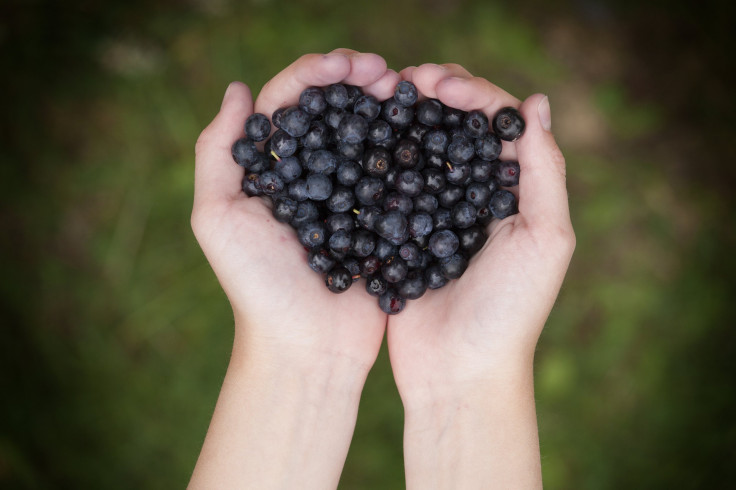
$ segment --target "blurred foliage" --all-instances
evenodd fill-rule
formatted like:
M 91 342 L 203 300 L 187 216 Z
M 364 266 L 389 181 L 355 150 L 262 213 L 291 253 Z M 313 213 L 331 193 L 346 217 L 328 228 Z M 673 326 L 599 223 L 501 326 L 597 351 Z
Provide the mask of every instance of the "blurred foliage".
M 194 140 L 215 113 L 227 83 L 238 78 L 257 90 L 275 73 L 302 54 L 343 46 L 382 54 L 393 68 L 428 62 L 455 62 L 522 97 L 540 90 L 551 96 L 555 132 L 567 157 L 570 202 L 579 244 L 565 285 L 540 341 L 536 362 L 538 412 L 546 488 L 724 488 L 736 475 L 733 379 L 736 344 L 732 286 L 736 271 L 733 207 L 734 149 L 729 137 L 734 127 L 733 68 L 730 64 L 732 7 L 726 3 L 694 12 L 684 4 L 587 1 L 509 4 L 482 1 L 332 2 L 193 0 L 187 2 L 11 0 L 0 5 L 0 48 L 5 74 L 0 81 L 5 101 L 0 122 L 0 215 L 4 231 L 0 236 L 0 308 L 3 326 L 1 343 L 0 484 L 3 488 L 183 488 L 196 461 L 227 363 L 233 336 L 229 306 L 190 231 Z M 368 380 L 341 488 L 403 488 L 402 411 L 384 348 Z

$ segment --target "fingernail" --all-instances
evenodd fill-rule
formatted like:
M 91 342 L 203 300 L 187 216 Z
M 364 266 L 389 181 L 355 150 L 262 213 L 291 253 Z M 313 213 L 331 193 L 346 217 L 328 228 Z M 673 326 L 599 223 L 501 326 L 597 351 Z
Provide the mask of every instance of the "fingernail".
M 551 131 L 551 113 L 548 96 L 545 96 L 538 105 L 538 112 L 541 126 L 547 131 Z
M 227 100 L 231 93 L 232 93 L 233 87 L 237 82 L 231 82 L 228 86 L 225 93 L 223 97 L 223 100 L 221 104 L 221 110 L 223 106 L 224 107 Z

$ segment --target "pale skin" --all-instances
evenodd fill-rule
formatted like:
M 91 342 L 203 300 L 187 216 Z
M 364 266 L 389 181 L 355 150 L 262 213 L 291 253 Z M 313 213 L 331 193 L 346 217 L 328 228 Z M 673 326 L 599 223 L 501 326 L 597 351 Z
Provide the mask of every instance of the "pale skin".
M 236 82 L 228 88 L 219 114 L 200 136 L 196 149 L 195 194 L 191 225 L 232 306 L 236 325 L 232 360 L 189 488 L 336 488 L 355 426 L 360 394 L 385 332 L 396 383 L 406 411 L 404 441 L 407 488 L 541 488 L 541 474 L 532 378 L 533 350 L 561 285 L 575 242 L 567 205 L 564 160 L 549 130 L 549 108 L 543 95 L 534 95 L 522 103 L 488 81 L 473 77 L 460 65 L 424 65 L 395 72 L 378 55 L 341 49 L 326 55 L 304 55 L 265 85 L 254 103 L 247 86 Z M 289 226 L 277 223 L 264 199 L 246 197 L 241 190 L 242 169 L 232 162 L 229 146 L 243 134 L 243 122 L 253 111 L 270 114 L 279 107 L 295 104 L 303 88 L 340 82 L 356 85 L 381 100 L 389 98 L 400 79 L 412 80 L 424 97 L 437 97 L 445 104 L 462 109 L 481 109 L 490 115 L 505 105 L 519 106 L 527 122 L 526 134 L 516 143 L 504 143 L 503 157 L 520 159 L 519 214 L 489 225 L 489 240 L 460 279 L 409 304 L 401 314 L 387 317 L 362 287 L 354 287 L 339 296 L 329 292 L 305 263 L 306 254 Z

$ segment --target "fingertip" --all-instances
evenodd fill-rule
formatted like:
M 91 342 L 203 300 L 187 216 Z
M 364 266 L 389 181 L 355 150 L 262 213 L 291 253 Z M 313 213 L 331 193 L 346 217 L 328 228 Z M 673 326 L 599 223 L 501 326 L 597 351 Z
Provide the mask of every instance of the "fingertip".
M 225 109 L 243 98 L 247 99 L 251 99 L 251 93 L 249 87 L 245 83 L 238 81 L 233 81 L 228 86 L 223 97 L 221 105 L 221 110 Z
M 370 85 L 363 88 L 364 93 L 371 95 L 382 101 L 388 99 L 393 96 L 396 86 L 401 80 L 400 74 L 391 69 L 387 69 L 381 78 L 380 78 Z
M 417 67 L 415 66 L 408 66 L 400 71 L 399 74 L 402 80 L 412 82 L 412 80 L 413 74 Z

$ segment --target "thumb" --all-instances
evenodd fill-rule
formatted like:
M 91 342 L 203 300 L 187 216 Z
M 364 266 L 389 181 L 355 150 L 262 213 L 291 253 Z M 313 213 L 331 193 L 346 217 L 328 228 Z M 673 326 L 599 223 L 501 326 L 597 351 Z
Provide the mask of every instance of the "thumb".
M 526 99 L 519 108 L 526 123 L 525 132 L 516 143 L 517 152 L 520 168 L 519 197 L 519 212 L 532 227 L 541 225 L 559 227 L 569 226 L 570 219 L 566 186 L 565 169 L 565 160 L 551 132 L 551 112 L 548 97 L 542 94 L 535 94 Z
M 243 176 L 243 169 L 234 162 L 231 151 L 233 143 L 239 138 L 244 136 L 244 124 L 247 118 L 253 111 L 253 102 L 250 90 L 244 83 L 234 82 L 228 86 L 223 99 L 220 111 L 214 119 L 200 135 L 195 148 L 196 161 L 195 166 L 195 206 L 198 202 L 207 201 L 213 201 L 236 197 L 241 191 L 241 183 Z

